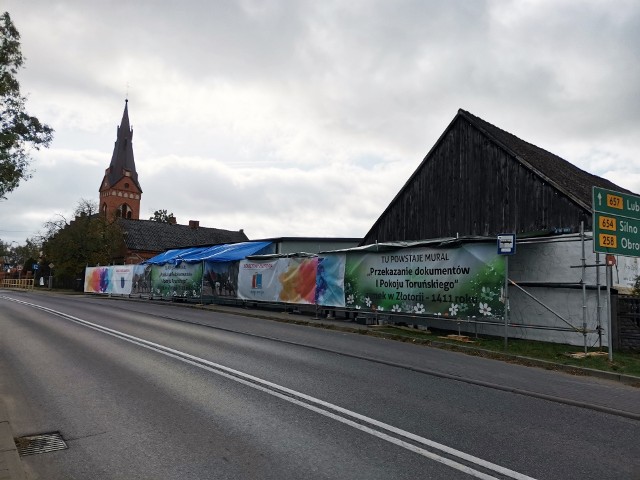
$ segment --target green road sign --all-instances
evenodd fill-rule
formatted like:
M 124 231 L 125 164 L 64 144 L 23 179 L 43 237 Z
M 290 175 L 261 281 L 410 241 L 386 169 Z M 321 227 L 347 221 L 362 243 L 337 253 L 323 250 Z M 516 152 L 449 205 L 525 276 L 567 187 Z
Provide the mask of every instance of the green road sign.
M 640 257 L 640 197 L 619 192 L 593 187 L 593 221 L 594 241 L 593 239 L 594 252 L 636 257 Z
M 640 220 L 623 217 L 618 217 L 611 215 L 598 212 L 594 212 L 594 252 L 609 254 L 615 254 L 627 256 L 640 257 Z
M 621 216 L 640 220 L 640 198 L 639 196 L 593 187 L 593 211 L 617 216 Z

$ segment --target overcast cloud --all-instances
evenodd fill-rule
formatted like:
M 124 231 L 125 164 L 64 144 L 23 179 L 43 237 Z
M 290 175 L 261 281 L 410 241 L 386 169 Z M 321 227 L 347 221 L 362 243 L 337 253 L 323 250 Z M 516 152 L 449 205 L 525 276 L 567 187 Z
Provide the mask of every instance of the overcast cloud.
M 461 108 L 622 187 L 640 193 L 640 3 L 636 1 L 526 1 L 361 1 L 197 0 L 167 1 L 3 0 L 0 11 L 8 11 L 21 34 L 26 66 L 19 75 L 23 92 L 29 95 L 27 110 L 57 130 L 51 149 L 34 152 L 33 177 L 0 202 L 0 240 L 22 242 L 42 230 L 43 223 L 59 213 L 69 219 L 79 199 L 98 200 L 98 188 L 109 162 L 127 95 L 136 163 L 142 189 L 141 218 L 149 218 L 158 208 L 173 212 L 181 224 L 198 219 L 203 226 L 245 231 L 251 239 L 284 236 L 364 236 Z

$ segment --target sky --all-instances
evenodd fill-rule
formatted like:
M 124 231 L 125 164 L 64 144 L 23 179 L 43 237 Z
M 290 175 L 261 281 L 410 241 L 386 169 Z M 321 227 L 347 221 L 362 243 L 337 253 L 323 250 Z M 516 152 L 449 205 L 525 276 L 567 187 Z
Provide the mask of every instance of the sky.
M 135 160 L 142 191 L 140 218 L 147 219 L 162 208 L 174 214 L 180 224 L 199 219 L 201 226 L 244 231 L 250 239 L 290 236 L 321 237 L 363 237 L 407 180 L 461 108 L 626 189 L 640 193 L 640 2 L 621 0 L 614 2 L 551 0 L 486 1 L 428 0 L 166 0 L 1 0 L 0 11 L 8 11 L 21 36 L 25 67 L 18 75 L 28 112 L 56 130 L 51 148 L 32 152 L 32 177 L 0 203 L 0 241 L 19 244 L 44 232 L 43 223 L 61 216 L 70 221 L 80 200 L 98 201 L 98 189 L 109 162 L 127 98 Z

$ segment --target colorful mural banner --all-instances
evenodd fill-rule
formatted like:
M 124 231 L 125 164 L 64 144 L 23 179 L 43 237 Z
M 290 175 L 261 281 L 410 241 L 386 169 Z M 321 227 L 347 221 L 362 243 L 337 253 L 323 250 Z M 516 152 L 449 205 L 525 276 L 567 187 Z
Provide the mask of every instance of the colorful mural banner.
M 316 276 L 318 261 L 318 257 L 292 257 L 288 258 L 277 258 L 240 261 L 238 285 L 238 298 L 250 300 L 304 304 L 314 304 L 316 292 Z
M 153 265 L 151 269 L 150 281 L 151 283 L 151 295 L 166 298 L 172 298 L 177 297 L 188 298 L 201 297 L 203 274 L 203 262 L 193 263 L 182 262 L 178 264 Z
M 279 301 L 287 303 L 304 304 L 314 304 L 316 297 L 316 276 L 318 264 L 318 257 L 292 257 L 285 259 L 279 259 L 286 265 L 286 269 L 277 277 L 281 287 L 278 298 Z
M 111 283 L 111 277 L 112 271 L 111 267 L 106 266 L 104 267 L 86 267 L 85 272 L 84 293 L 110 293 Z
M 316 280 L 316 302 L 318 305 L 339 307 L 345 307 L 344 279 L 346 254 L 333 254 L 318 258 L 318 262 Z
M 395 251 L 351 253 L 346 256 L 345 275 L 346 306 L 359 310 L 382 311 L 397 313 L 431 314 L 452 317 L 477 316 L 500 316 L 504 314 L 503 291 L 505 276 L 505 258 L 498 255 L 494 244 L 480 244 L 474 243 L 451 249 L 419 248 L 409 248 Z
M 127 295 L 132 294 L 136 267 L 135 265 L 121 265 L 120 266 L 86 267 L 85 272 L 84 293 L 90 293 Z

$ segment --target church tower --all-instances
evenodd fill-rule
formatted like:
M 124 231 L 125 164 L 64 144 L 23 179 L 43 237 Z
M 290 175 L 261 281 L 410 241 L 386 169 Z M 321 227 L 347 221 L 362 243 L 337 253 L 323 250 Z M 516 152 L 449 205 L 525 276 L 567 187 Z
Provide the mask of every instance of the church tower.
M 99 190 L 100 200 L 100 212 L 109 217 L 121 217 L 129 219 L 139 219 L 140 209 L 140 203 L 142 191 L 139 183 L 133 155 L 132 140 L 133 132 L 130 126 L 128 114 L 128 100 L 127 98 L 120 126 L 117 129 L 117 136 L 110 164 L 106 171 Z

